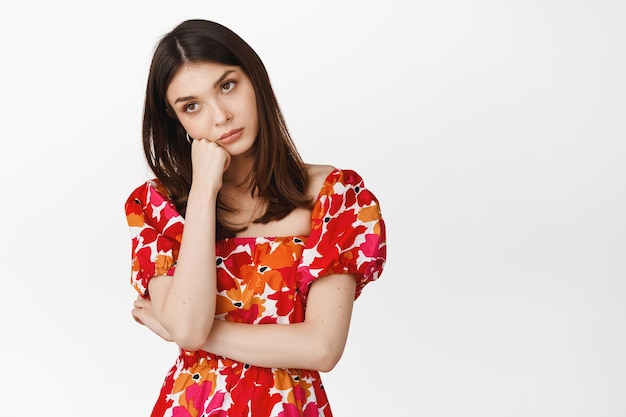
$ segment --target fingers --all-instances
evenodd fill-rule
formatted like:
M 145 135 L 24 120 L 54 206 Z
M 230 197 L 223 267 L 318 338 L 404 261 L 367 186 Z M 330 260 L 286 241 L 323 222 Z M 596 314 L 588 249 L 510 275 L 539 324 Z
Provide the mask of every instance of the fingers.
M 220 154 L 225 153 L 229 153 L 225 149 L 216 142 L 203 138 L 194 140 L 192 147 L 192 154 L 195 148 L 197 152 L 198 151 L 208 151 L 207 150 L 216 152 L 220 152 Z
M 207 139 L 195 139 L 193 142 L 191 155 L 192 159 L 193 175 L 192 182 L 218 190 L 221 188 L 223 174 L 229 166 L 231 159 L 231 155 L 223 148 L 214 142 Z
M 228 168 L 230 164 L 231 160 L 231 156 L 230 153 L 226 152 L 226 159 L 224 165 L 223 172 L 225 172 Z
M 136 322 L 140 324 L 145 325 L 143 318 L 145 314 L 144 308 L 149 306 L 150 301 L 145 299 L 139 294 L 133 303 L 133 309 L 131 310 L 131 314 L 133 318 Z
M 138 296 L 135 301 L 134 300 L 133 306 L 138 309 L 143 308 L 147 305 L 150 301 L 149 301 L 145 299 L 140 296 Z
M 142 310 L 137 308 L 131 310 L 131 314 L 135 322 L 136 322 L 139 324 L 144 325 L 144 324 L 140 317 L 142 314 Z
M 221 150 L 227 153 L 228 152 L 217 143 L 208 139 L 204 138 L 200 138 L 198 139 L 194 139 L 192 146 L 192 152 L 193 154 L 195 148 L 197 150 L 201 149 L 216 150 Z

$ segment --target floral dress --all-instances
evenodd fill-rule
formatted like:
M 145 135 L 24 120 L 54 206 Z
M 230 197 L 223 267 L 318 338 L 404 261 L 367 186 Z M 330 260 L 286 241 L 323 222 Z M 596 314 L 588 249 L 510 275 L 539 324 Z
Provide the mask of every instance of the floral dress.
M 312 210 L 312 228 L 309 236 L 271 237 L 241 237 L 227 238 L 217 242 L 217 294 L 216 319 L 260 325 L 275 323 L 285 324 L 303 322 L 309 287 L 316 278 L 331 274 L 355 274 L 357 281 L 355 299 L 359 297 L 364 286 L 381 275 L 386 259 L 385 226 L 376 197 L 364 186 L 362 178 L 355 171 L 335 169 L 326 179 Z M 265 368 L 243 363 L 202 351 L 188 351 L 181 349 L 180 354 L 165 377 L 160 393 L 151 416 L 221 416 L 282 417 L 305 416 L 333 416 L 318 370 Z M 124 206 L 132 238 L 131 284 L 142 296 L 147 297 L 148 280 L 156 275 L 174 275 L 185 220 L 165 196 L 165 192 L 155 179 L 141 185 L 132 192 Z

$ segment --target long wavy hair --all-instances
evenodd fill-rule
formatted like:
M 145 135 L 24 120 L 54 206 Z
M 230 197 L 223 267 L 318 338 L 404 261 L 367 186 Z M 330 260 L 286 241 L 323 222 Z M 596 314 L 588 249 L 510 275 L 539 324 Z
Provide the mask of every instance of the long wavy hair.
M 247 184 L 252 195 L 257 195 L 267 202 L 267 210 L 253 223 L 265 223 L 283 218 L 297 207 L 311 207 L 312 199 L 307 196 L 308 176 L 306 167 L 291 138 L 271 85 L 266 68 L 257 54 L 246 42 L 230 29 L 212 21 L 193 19 L 181 23 L 161 38 L 157 45 L 151 62 L 146 89 L 142 132 L 144 153 L 150 168 L 163 187 L 167 190 L 168 197 L 184 217 L 192 178 L 191 148 L 186 139 L 186 132 L 167 102 L 165 93 L 174 75 L 184 64 L 208 62 L 239 66 L 251 80 L 255 92 L 259 124 L 259 132 L 252 150 L 254 157 L 252 170 L 242 184 Z M 246 228 L 224 222 L 224 213 L 236 212 L 218 196 L 217 209 L 217 239 L 231 237 Z

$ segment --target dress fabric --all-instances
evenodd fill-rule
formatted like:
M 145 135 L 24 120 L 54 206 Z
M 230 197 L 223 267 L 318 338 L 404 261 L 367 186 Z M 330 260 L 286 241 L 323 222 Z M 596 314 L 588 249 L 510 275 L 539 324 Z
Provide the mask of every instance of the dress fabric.
M 386 261 L 386 243 L 385 226 L 376 197 L 364 185 L 362 178 L 355 171 L 335 169 L 326 179 L 312 210 L 312 227 L 309 236 L 271 237 L 237 237 L 220 240 L 216 244 L 217 268 L 217 294 L 216 319 L 260 325 L 276 323 L 283 324 L 303 322 L 309 287 L 317 278 L 332 274 L 353 273 L 357 281 L 355 299 L 359 297 L 365 285 L 379 278 Z M 332 417 L 332 412 L 318 371 L 298 369 L 266 368 L 254 366 L 202 351 L 191 352 L 181 349 L 176 361 L 166 374 L 161 391 L 152 412 L 151 417 L 171 416 L 270 417 L 321 416 Z M 125 209 L 132 240 L 131 284 L 139 294 L 146 298 L 149 279 L 157 275 L 174 275 L 185 220 L 166 197 L 166 192 L 156 180 L 150 180 L 135 189 L 128 198 Z

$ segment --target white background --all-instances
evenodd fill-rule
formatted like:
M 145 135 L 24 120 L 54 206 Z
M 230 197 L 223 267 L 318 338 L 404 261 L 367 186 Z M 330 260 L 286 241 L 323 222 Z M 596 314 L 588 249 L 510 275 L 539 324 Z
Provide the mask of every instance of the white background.
M 292 134 L 306 161 L 356 169 L 380 200 L 388 229 L 388 264 L 380 280 L 368 286 L 356 304 L 349 341 L 342 362 L 324 378 L 336 417 L 369 416 L 626 416 L 626 187 L 626 24 L 626 3 L 616 0 L 472 1 L 450 0 L 362 2 L 358 1 L 123 1 L 4 2 L 0 9 L 0 176 L 1 180 L 0 415 L 147 416 L 176 350 L 133 322 L 129 312 L 135 295 L 129 283 L 130 238 L 122 208 L 129 191 L 149 177 L 139 144 L 143 96 L 151 52 L 160 37 L 185 18 L 206 18 L 225 24 L 245 38 L 264 60 Z

